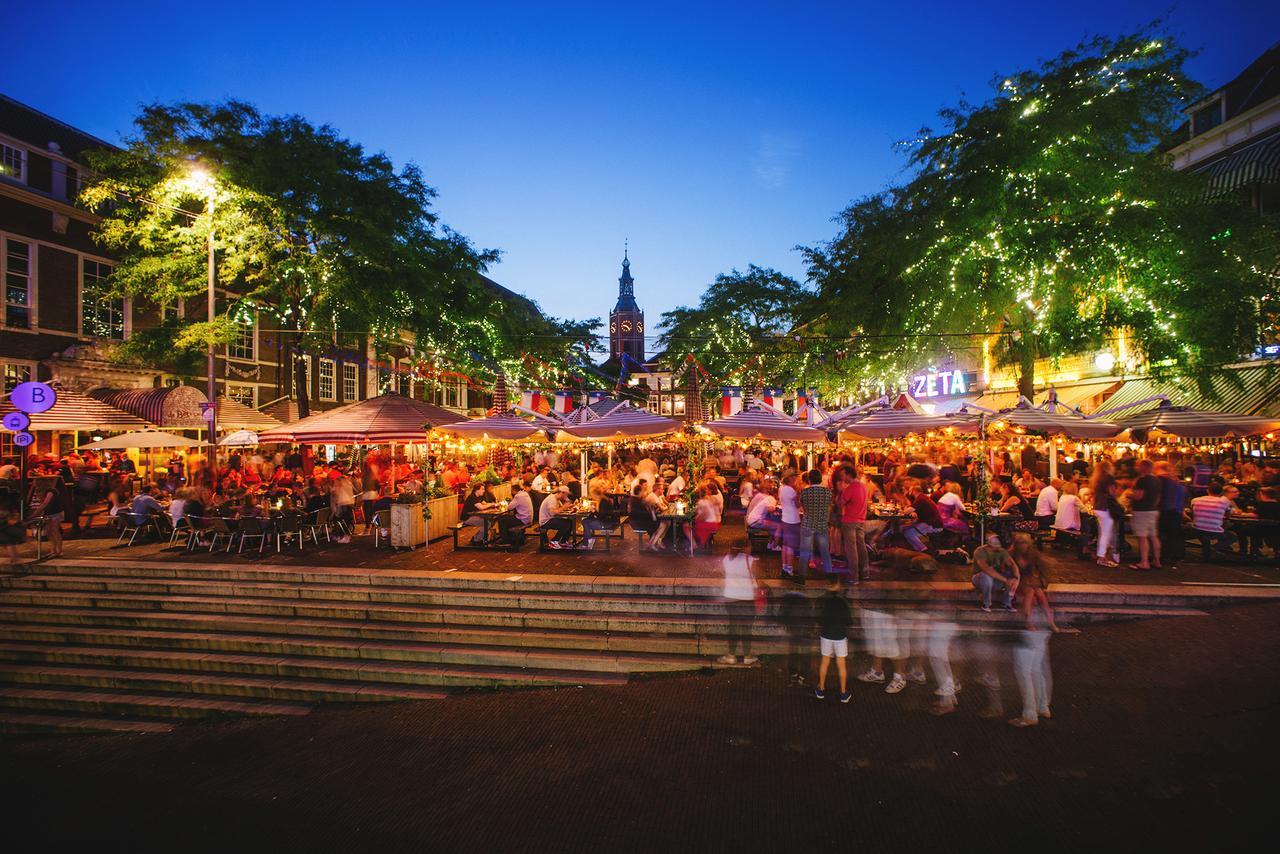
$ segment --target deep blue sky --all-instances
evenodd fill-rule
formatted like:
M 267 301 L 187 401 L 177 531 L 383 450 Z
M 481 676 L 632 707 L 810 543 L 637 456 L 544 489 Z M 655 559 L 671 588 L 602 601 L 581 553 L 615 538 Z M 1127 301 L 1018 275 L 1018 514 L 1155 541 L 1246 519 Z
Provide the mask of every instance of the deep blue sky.
M 850 201 L 900 179 L 903 161 L 892 145 L 931 120 L 939 106 L 987 98 L 993 77 L 1032 65 L 1094 33 L 1117 34 L 1159 17 L 1199 53 L 1191 71 L 1210 86 L 1225 82 L 1280 37 L 1280 3 L 1242 0 L 1207 2 L 795 2 L 519 4 L 509 3 L 259 3 L 19 3 L 5 10 L 7 41 L 0 55 L 0 90 L 110 141 L 125 135 L 140 103 L 244 98 L 268 112 L 297 112 L 403 162 L 414 160 L 437 189 L 443 218 L 478 244 L 505 252 L 491 275 L 559 316 L 605 315 L 613 303 L 624 238 L 629 238 L 638 299 L 654 328 L 662 310 L 693 301 L 717 273 L 754 262 L 802 275 L 795 247 L 831 237 L 831 217 Z

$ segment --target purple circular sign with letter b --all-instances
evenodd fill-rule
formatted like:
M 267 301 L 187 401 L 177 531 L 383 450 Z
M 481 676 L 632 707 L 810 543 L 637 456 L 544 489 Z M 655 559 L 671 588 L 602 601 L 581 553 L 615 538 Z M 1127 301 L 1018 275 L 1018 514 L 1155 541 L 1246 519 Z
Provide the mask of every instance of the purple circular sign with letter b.
M 53 388 L 46 383 L 36 382 L 25 382 L 16 386 L 10 394 L 11 401 L 18 410 L 28 413 L 40 413 L 51 409 L 57 401 L 57 395 Z
M 22 412 L 12 412 L 5 415 L 2 420 L 3 427 L 7 430 L 16 432 L 25 430 L 30 424 L 30 420 L 29 416 Z

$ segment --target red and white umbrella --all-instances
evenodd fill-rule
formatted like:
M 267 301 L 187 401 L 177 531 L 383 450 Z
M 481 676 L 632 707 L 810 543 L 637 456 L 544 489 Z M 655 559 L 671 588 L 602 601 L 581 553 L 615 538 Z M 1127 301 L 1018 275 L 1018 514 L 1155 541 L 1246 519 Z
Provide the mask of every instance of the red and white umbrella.
M 432 437 L 454 437 L 476 441 L 493 440 L 516 442 L 549 442 L 564 432 L 559 423 L 545 418 L 530 420 L 508 415 L 497 415 L 481 418 L 461 421 L 439 427 L 432 431 Z
M 954 432 L 977 433 L 980 428 L 979 419 L 969 416 L 944 416 L 928 415 L 910 408 L 900 409 L 887 406 L 883 408 L 854 414 L 837 422 L 830 428 L 854 437 L 871 440 L 897 438 L 950 429 Z
M 382 444 L 386 443 L 409 444 L 426 442 L 428 429 L 463 420 L 463 416 L 438 406 L 395 393 L 388 393 L 383 395 L 313 415 L 295 422 L 260 432 L 259 439 L 262 444 L 289 442 L 304 444 Z
M 1280 419 L 1192 409 L 1188 407 L 1171 405 L 1168 401 L 1164 401 L 1157 407 L 1118 419 L 1123 428 L 1156 431 L 1180 437 L 1207 438 L 1225 438 L 1255 436 L 1280 430 Z
M 827 434 L 822 430 L 804 425 L 769 407 L 755 406 L 730 416 L 705 423 L 705 428 L 724 438 L 824 442 Z
M 641 438 L 665 435 L 679 431 L 682 425 L 676 420 L 659 416 L 629 404 L 620 404 L 603 417 L 570 426 L 567 432 L 579 438 L 600 441 Z

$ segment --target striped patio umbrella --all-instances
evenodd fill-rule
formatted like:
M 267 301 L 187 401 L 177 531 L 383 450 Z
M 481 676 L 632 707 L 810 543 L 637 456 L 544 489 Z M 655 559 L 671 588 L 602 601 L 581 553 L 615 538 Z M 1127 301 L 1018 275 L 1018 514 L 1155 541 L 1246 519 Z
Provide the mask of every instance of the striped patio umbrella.
M 909 408 L 900 409 L 889 406 L 851 415 L 828 428 L 843 432 L 850 436 L 870 440 L 900 438 L 910 435 L 922 435 L 931 431 L 938 431 L 950 428 L 954 431 L 975 434 L 979 431 L 979 420 L 973 417 L 957 416 L 937 416 L 925 414 Z
M 81 393 L 65 389 L 54 383 L 57 401 L 51 409 L 31 416 L 31 431 L 112 431 L 143 430 L 153 425 L 140 417 Z M 17 410 L 7 395 L 0 399 L 0 417 Z
M 258 437 L 263 444 L 290 442 L 305 444 L 371 444 L 394 443 L 409 444 L 426 442 L 428 429 L 464 420 L 463 416 L 438 406 L 395 393 L 387 393 L 377 397 L 357 402 L 261 432 Z
M 772 409 L 761 406 L 754 406 L 727 417 L 708 422 L 704 426 L 718 435 L 727 438 L 793 441 L 825 441 L 826 435 L 822 430 L 804 425 Z
M 1059 435 L 1077 439 L 1102 439 L 1115 437 L 1124 429 L 1120 424 L 1104 421 L 1087 419 L 1080 415 L 1063 412 L 1053 412 L 1028 405 L 1024 402 L 1017 407 L 999 412 L 988 419 L 989 424 L 1005 423 L 1048 435 Z
M 453 437 L 477 441 L 482 440 L 498 440 L 516 442 L 546 442 L 566 431 L 556 432 L 560 425 L 548 419 L 529 420 L 508 415 L 497 415 L 488 417 L 461 421 L 435 428 L 432 432 L 433 437 Z
M 158 431 L 149 430 L 128 433 L 88 443 L 79 447 L 89 449 L 138 449 L 195 447 L 202 446 L 201 442 L 185 437 Z
M 1154 408 L 1118 419 L 1119 423 L 1126 429 L 1142 429 L 1161 432 L 1180 437 L 1201 438 L 1228 438 L 1254 436 L 1280 430 L 1280 419 L 1201 410 L 1180 406 L 1175 406 L 1166 401 Z
M 571 426 L 567 432 L 582 439 L 598 440 L 608 440 L 653 437 L 677 432 L 681 426 L 678 421 L 653 414 L 647 410 L 628 404 L 621 404 L 603 417 Z

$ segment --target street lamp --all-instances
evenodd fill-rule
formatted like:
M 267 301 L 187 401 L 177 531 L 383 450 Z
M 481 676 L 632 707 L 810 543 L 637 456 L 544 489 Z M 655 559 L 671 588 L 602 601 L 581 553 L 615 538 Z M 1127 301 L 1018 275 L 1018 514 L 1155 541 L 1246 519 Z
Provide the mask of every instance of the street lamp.
M 207 251 L 207 320 L 211 325 L 214 321 L 216 306 L 216 288 L 214 210 L 216 194 L 215 180 L 210 171 L 200 163 L 191 162 L 184 182 L 193 193 L 202 197 L 206 201 L 205 213 L 209 219 Z M 215 343 L 210 335 L 207 353 L 207 395 L 210 408 L 207 414 L 209 438 L 209 459 L 213 488 L 217 492 L 216 431 Z

